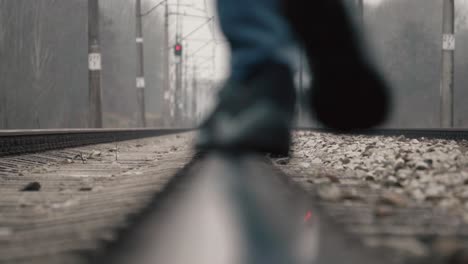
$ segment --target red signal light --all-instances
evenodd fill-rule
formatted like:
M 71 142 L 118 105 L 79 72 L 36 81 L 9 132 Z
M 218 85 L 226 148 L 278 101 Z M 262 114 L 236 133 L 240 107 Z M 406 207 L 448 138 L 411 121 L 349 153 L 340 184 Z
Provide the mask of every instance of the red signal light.
M 174 54 L 177 56 L 181 56 L 182 54 L 182 52 L 183 48 L 181 44 L 175 44 L 174 49 Z

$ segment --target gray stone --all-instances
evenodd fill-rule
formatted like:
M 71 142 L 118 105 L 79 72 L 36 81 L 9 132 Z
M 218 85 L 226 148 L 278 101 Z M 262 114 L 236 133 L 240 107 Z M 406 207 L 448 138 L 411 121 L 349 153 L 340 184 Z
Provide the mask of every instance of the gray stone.
M 342 191 L 337 187 L 333 185 L 329 186 L 328 186 L 320 188 L 318 192 L 319 197 L 323 200 L 336 202 L 342 199 Z
M 416 161 L 415 168 L 415 169 L 420 170 L 425 170 L 429 169 L 429 165 L 426 162 L 422 161 L 418 161 L 417 163 Z

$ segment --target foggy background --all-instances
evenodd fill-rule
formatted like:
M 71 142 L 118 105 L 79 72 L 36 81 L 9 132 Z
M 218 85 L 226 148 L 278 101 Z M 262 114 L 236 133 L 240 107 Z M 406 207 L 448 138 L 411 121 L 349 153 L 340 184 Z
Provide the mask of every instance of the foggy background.
M 87 0 L 0 0 L 0 129 L 59 128 L 76 128 L 87 127 L 88 109 L 88 69 Z M 365 8 L 365 29 L 369 42 L 369 50 L 374 56 L 393 88 L 396 100 L 395 111 L 387 127 L 415 128 L 439 127 L 439 91 L 441 66 L 442 24 L 442 0 L 367 0 Z M 100 19 L 101 47 L 103 64 L 102 79 L 104 127 L 116 127 L 125 128 L 137 126 L 137 101 L 135 84 L 136 70 L 135 19 L 134 0 L 100 0 Z M 187 104 L 186 111 L 199 119 L 207 110 L 215 87 L 226 71 L 223 65 L 227 59 L 224 44 L 209 25 L 184 43 L 193 52 L 203 47 L 205 38 L 215 38 L 214 42 L 187 62 L 187 72 L 184 76 L 186 104 L 197 103 L 196 113 L 191 113 Z M 144 17 L 143 22 L 145 75 L 146 79 L 146 111 L 148 127 L 157 127 L 166 125 L 177 126 L 170 121 L 174 117 L 164 110 L 164 102 L 168 99 L 163 86 L 163 53 L 165 48 L 163 42 L 163 13 L 162 8 Z M 468 127 L 468 93 L 468 0 L 456 0 L 456 41 L 455 123 L 457 127 Z M 187 7 L 182 12 L 192 12 L 193 7 L 200 8 L 209 6 L 208 15 L 213 13 L 210 1 L 198 0 L 181 0 Z M 200 25 L 200 21 L 184 19 L 184 34 Z M 142 0 L 142 11 L 148 10 L 160 1 L 157 0 Z M 170 18 L 170 35 L 173 39 L 175 19 Z M 192 66 L 204 64 L 198 71 L 191 70 Z M 173 82 L 173 68 L 171 68 L 171 82 Z M 196 79 L 197 91 L 193 87 Z M 171 52 L 171 64 L 174 59 Z M 216 57 L 210 62 L 210 56 Z
M 442 29 L 442 0 L 382 0 L 379 5 L 368 5 L 365 14 L 365 24 L 376 59 L 393 89 L 396 103 L 392 118 L 387 126 L 394 127 L 422 128 L 439 126 L 439 97 L 441 69 Z M 455 84 L 455 127 L 468 127 L 468 95 L 468 25 L 467 21 L 468 9 L 468 0 L 455 0 L 456 16 Z

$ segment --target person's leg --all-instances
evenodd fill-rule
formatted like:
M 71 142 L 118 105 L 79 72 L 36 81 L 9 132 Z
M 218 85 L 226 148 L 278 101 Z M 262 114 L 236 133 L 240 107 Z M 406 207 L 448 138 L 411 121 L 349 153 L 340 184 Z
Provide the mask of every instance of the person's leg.
M 218 11 L 221 28 L 229 43 L 231 52 L 231 73 L 230 78 L 236 81 L 243 81 L 254 75 L 256 71 L 267 63 L 275 63 L 287 65 L 291 64 L 289 54 L 293 45 L 293 34 L 290 29 L 289 24 L 283 14 L 282 0 L 217 0 Z
M 290 144 L 290 129 L 293 118 L 295 101 L 295 92 L 289 53 L 293 50 L 293 36 L 285 17 L 282 13 L 281 0 L 218 0 L 218 9 L 222 29 L 230 45 L 231 53 L 231 72 L 227 82 L 219 93 L 218 104 L 211 116 L 202 124 L 198 138 L 197 147 L 201 150 L 213 150 L 270 152 L 277 154 L 287 154 Z

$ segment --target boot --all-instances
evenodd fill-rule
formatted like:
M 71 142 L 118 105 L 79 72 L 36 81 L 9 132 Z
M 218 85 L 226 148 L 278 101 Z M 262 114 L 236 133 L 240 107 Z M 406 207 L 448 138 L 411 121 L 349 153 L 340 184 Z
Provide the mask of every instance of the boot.
M 293 79 L 289 67 L 276 64 L 269 64 L 259 68 L 258 72 L 254 73 L 251 78 L 241 83 L 229 81 L 220 92 L 217 106 L 212 114 L 201 126 L 197 139 L 196 148 L 202 151 L 207 151 L 254 152 L 269 153 L 277 155 L 288 155 L 291 141 L 290 130 L 294 116 L 295 94 Z
M 387 119 L 390 108 L 390 100 L 389 91 L 385 82 L 371 65 L 362 49 L 357 35 L 354 29 L 353 24 L 345 7 L 341 0 L 316 0 L 312 1 L 284 0 L 285 12 L 287 18 L 303 44 L 314 76 L 314 83 L 309 92 L 312 113 L 321 123 L 330 128 L 343 131 L 358 129 L 367 129 L 381 124 Z

